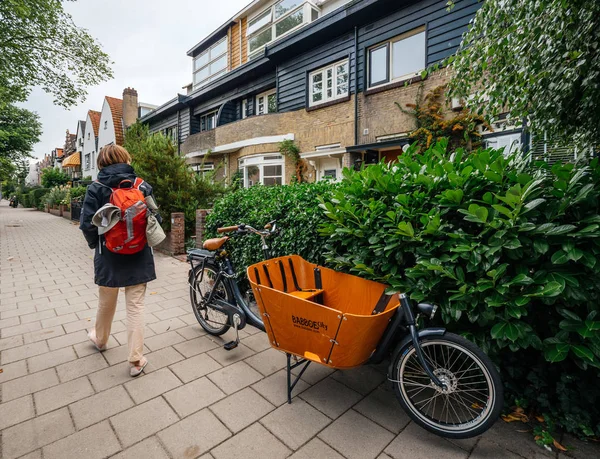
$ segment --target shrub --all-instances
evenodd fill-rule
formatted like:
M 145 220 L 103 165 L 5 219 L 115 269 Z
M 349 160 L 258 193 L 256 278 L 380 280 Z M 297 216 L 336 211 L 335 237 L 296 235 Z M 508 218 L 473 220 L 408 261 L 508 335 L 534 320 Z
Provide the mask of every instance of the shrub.
M 70 187 L 66 185 L 57 186 L 52 188 L 43 198 L 45 203 L 51 206 L 57 206 L 65 203 L 69 193 Z
M 87 188 L 86 186 L 78 186 L 76 187 L 72 187 L 70 192 L 70 196 L 72 200 L 82 200 L 85 195 Z
M 504 157 L 502 151 L 478 150 L 468 156 L 462 149 L 446 152 L 447 141 L 443 140 L 416 156 L 414 146 L 394 164 L 380 164 L 368 167 L 357 173 L 345 169 L 343 184 L 321 204 L 328 218 L 321 232 L 327 237 L 327 259 L 333 266 L 364 277 L 388 283 L 393 291 L 406 291 L 414 301 L 427 300 L 441 305 L 441 318 L 448 328 L 467 336 L 489 353 L 500 366 L 508 394 L 521 404 L 528 404 L 568 431 L 586 435 L 600 435 L 600 305 L 600 217 L 599 213 L 600 167 L 597 158 L 588 166 L 533 164 L 519 157 Z
M 207 229 L 209 237 L 217 236 L 216 229 L 221 226 L 229 226 L 242 223 L 248 224 L 258 229 L 262 228 L 268 221 L 276 220 L 280 233 L 269 240 L 269 244 L 274 255 L 297 254 L 312 262 L 323 263 L 323 241 L 318 234 L 318 228 L 325 218 L 322 211 L 318 208 L 319 196 L 329 194 L 335 185 L 329 182 L 320 182 L 268 187 L 259 185 L 246 189 L 240 189 L 227 195 L 215 203 L 213 210 L 207 217 Z M 244 273 L 247 266 L 263 259 L 261 241 L 258 236 L 249 235 L 242 238 L 234 238 L 228 243 L 231 255 L 239 275 Z
M 37 188 L 30 192 L 30 201 L 31 207 L 39 208 L 41 202 L 43 197 L 50 191 L 48 188 Z
M 70 180 L 68 175 L 57 169 L 48 167 L 50 168 L 43 169 L 41 175 L 41 183 L 44 188 L 51 188 L 57 186 L 64 185 Z
M 18 200 L 21 205 L 26 208 L 27 208 L 31 207 L 30 198 L 30 194 L 28 193 L 22 193 L 18 196 Z

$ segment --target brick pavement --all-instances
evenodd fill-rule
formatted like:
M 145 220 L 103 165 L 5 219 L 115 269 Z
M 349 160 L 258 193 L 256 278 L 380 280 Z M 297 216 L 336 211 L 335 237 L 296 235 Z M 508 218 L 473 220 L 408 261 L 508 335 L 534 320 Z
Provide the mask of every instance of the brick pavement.
M 1 458 L 100 458 L 112 456 L 120 458 L 291 458 L 486 458 L 551 457 L 556 456 L 535 445 L 530 434 L 516 432 L 521 427 L 500 422 L 480 438 L 452 442 L 431 435 L 408 420 L 385 381 L 385 366 L 366 366 L 350 371 L 332 371 L 313 364 L 296 387 L 293 404 L 286 405 L 284 355 L 270 348 L 265 335 L 250 327 L 242 331 L 242 345 L 228 353 L 221 347 L 232 335 L 220 339 L 204 334 L 190 310 L 186 280 L 187 264 L 162 255 L 156 255 L 158 279 L 149 285 L 146 301 L 146 353 L 150 363 L 144 375 L 132 380 L 128 375 L 124 302 L 121 296 L 107 352 L 98 353 L 87 340 L 86 332 L 94 323 L 97 293 L 93 280 L 92 256 L 76 226 L 62 218 L 27 209 L 11 209 L 4 200 L 0 203 L 0 428 Z M 570 456 L 600 457 L 598 448 L 566 438 L 562 441 L 577 448 Z

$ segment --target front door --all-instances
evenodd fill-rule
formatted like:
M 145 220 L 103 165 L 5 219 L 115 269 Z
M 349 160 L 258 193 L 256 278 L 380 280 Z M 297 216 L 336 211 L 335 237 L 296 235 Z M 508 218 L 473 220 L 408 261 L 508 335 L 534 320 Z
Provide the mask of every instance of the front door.
M 318 161 L 317 179 L 322 180 L 327 177 L 335 181 L 341 180 L 341 173 L 340 160 L 337 158 L 323 158 Z

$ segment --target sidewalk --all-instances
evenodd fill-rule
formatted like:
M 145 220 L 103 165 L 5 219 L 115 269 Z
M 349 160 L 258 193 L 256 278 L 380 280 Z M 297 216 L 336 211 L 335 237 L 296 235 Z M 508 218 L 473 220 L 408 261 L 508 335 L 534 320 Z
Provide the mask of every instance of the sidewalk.
M 291 406 L 286 403 L 284 355 L 270 348 L 266 335 L 249 326 L 241 332 L 243 344 L 229 353 L 221 345 L 232 338 L 229 334 L 220 339 L 205 334 L 191 312 L 186 281 L 188 265 L 157 253 L 156 258 L 158 280 L 149 284 L 146 302 L 146 355 L 150 363 L 142 376 L 133 380 L 128 374 L 124 302 L 121 294 L 108 351 L 98 354 L 85 335 L 95 320 L 97 289 L 93 282 L 92 251 L 88 249 L 76 225 L 64 219 L 33 210 L 8 208 L 8 201 L 0 201 L 0 458 L 100 458 L 112 456 L 123 458 L 287 458 L 458 458 L 520 458 L 567 457 L 543 450 L 533 442 L 531 433 L 518 433 L 525 426 L 499 422 L 482 437 L 452 442 L 435 436 L 418 427 L 404 414 L 385 380 L 385 367 L 366 367 L 342 372 L 311 365 L 294 391 L 296 395 Z M 600 457 L 600 447 L 565 438 L 562 443 L 577 448 L 569 457 Z

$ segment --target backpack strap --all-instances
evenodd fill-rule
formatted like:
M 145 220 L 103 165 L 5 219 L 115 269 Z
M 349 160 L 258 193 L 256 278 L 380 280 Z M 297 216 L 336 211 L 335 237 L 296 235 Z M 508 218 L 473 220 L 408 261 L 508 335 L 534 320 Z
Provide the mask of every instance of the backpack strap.
M 139 189 L 140 187 L 144 182 L 144 180 L 139 177 L 136 177 L 136 179 L 133 185 L 133 188 Z
M 95 180 L 95 182 L 99 184 L 101 186 L 107 188 L 111 190 L 111 193 L 115 191 L 114 190 L 111 186 L 110 188 L 109 186 L 102 183 L 98 180 Z

